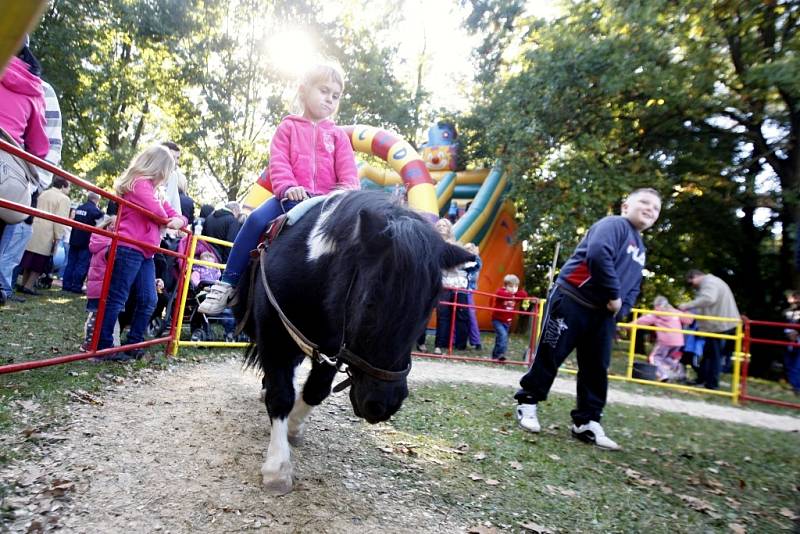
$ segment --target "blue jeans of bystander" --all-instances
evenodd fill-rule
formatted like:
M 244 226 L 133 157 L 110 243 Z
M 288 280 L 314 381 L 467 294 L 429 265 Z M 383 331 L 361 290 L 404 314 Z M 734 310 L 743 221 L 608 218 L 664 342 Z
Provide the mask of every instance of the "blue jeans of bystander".
M 7 296 L 10 296 L 13 292 L 16 281 L 13 276 L 14 269 L 19 263 L 32 234 L 32 226 L 23 222 L 6 226 L 0 239 L 0 286 Z
M 155 286 L 155 271 L 153 257 L 145 258 L 142 253 L 134 249 L 119 245 L 117 251 L 106 301 L 106 306 L 98 345 L 98 349 L 112 347 L 114 326 L 120 313 L 125 307 L 129 294 L 133 293 L 136 305 L 126 344 L 137 343 L 143 341 L 145 329 L 157 302 L 157 298 Z

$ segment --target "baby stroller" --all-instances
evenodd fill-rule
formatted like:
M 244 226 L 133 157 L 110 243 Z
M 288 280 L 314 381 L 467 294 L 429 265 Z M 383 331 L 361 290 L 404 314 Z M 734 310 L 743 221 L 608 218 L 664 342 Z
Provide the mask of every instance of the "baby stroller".
M 219 269 L 196 265 L 191 273 L 187 273 L 190 278 L 183 317 L 189 317 L 189 329 L 192 341 L 234 341 L 235 320 L 231 311 L 227 308 L 222 314 L 213 317 L 204 315 L 197 310 L 205 297 L 205 290 L 212 285 L 220 275 Z M 219 255 L 215 248 L 206 241 L 198 240 L 195 251 L 194 258 L 216 263 L 220 261 Z M 188 244 L 188 237 L 182 240 L 179 252 L 185 250 Z M 183 262 L 177 259 L 176 264 L 179 268 L 183 268 Z M 213 272 L 214 276 L 205 278 L 200 275 L 201 271 L 205 276 Z

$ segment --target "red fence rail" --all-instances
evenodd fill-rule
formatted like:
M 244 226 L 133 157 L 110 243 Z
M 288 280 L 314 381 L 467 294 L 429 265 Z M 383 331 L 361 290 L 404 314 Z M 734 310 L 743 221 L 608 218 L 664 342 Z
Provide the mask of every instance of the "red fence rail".
M 167 343 L 167 352 L 179 329 L 176 323 L 177 309 L 173 309 L 173 318 L 169 336 L 149 340 L 134 344 L 112 347 L 98 351 L 97 346 L 106 305 L 105 295 L 107 295 L 119 242 L 134 244 L 143 248 L 186 259 L 186 252 L 182 254 L 120 235 L 117 228 L 112 232 L 33 208 L 5 200 L 0 197 L 0 207 L 6 208 L 75 228 L 104 235 L 112 240 L 108 255 L 107 263 L 95 325 L 89 351 L 50 358 L 0 366 L 0 374 L 4 374 L 87 359 L 108 356 L 118 352 Z M 63 170 L 0 139 L 0 149 L 25 160 L 36 166 L 51 172 L 73 184 L 117 203 L 118 207 L 117 219 L 119 220 L 125 208 L 139 211 L 160 225 L 165 225 L 168 221 L 152 214 L 141 207 Z M 185 269 L 181 271 L 178 287 L 182 288 L 183 278 L 186 274 Z M 183 232 L 190 235 L 190 231 L 184 228 Z
M 748 392 L 749 362 L 750 364 L 751 347 L 755 345 L 768 345 L 790 347 L 788 346 L 799 347 L 800 343 L 791 341 L 766 338 L 756 338 L 751 336 L 751 326 L 763 326 L 784 329 L 789 329 L 800 330 L 800 324 L 758 320 L 752 320 L 742 315 L 744 328 L 743 351 L 746 355 L 743 363 L 741 383 L 741 393 L 740 397 L 742 401 L 749 401 L 779 406 L 796 409 L 800 409 L 800 402 L 792 402 L 751 395 Z

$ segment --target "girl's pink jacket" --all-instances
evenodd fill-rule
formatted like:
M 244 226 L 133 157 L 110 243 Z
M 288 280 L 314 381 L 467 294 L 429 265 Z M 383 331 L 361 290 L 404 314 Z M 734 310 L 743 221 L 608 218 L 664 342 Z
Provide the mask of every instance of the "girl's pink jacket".
M 636 320 L 636 324 L 676 329 L 684 329 L 684 325 L 688 325 L 692 322 L 692 318 L 688 317 L 683 317 L 647 314 L 640 317 Z M 684 345 L 684 337 L 682 333 L 678 332 L 673 332 L 655 331 L 657 344 L 672 347 L 679 347 Z M 671 309 L 666 311 L 672 311 L 677 312 L 678 310 Z
M 106 254 L 111 244 L 111 238 L 95 233 L 90 237 L 89 250 L 92 255 L 91 257 L 87 279 L 87 289 L 86 293 L 87 299 L 99 299 L 101 295 L 102 286 L 107 264 L 107 259 Z
M 348 135 L 331 121 L 326 120 L 315 123 L 301 116 L 290 115 L 284 118 L 279 125 L 272 140 L 270 149 L 269 172 L 273 192 L 278 198 L 282 198 L 289 187 L 303 186 L 310 196 L 326 194 L 335 189 L 360 189 L 353 150 Z
M 119 230 L 119 234 L 155 246 L 159 246 L 161 242 L 161 225 L 141 212 L 133 208 L 122 206 L 121 211 L 121 217 L 118 217 L 117 223 Z M 187 219 L 173 209 L 167 201 L 158 200 L 152 180 L 144 177 L 139 177 L 134 180 L 132 191 L 124 194 L 122 198 L 144 208 L 148 212 L 158 217 L 165 219 L 173 217 L 181 217 L 187 224 Z M 152 258 L 155 250 L 145 248 L 126 242 L 120 242 L 118 246 L 124 246 L 140 251 L 147 258 Z
M 45 115 L 45 102 L 40 78 L 30 73 L 27 64 L 19 58 L 13 57 L 3 72 L 0 81 L 0 126 L 21 146 L 28 152 L 41 158 L 45 157 L 49 150 L 49 143 L 45 128 L 46 124 Z

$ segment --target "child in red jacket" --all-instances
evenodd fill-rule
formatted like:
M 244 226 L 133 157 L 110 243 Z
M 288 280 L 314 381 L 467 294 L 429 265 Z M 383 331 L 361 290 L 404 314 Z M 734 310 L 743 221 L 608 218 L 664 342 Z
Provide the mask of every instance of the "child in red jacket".
M 517 305 L 524 299 L 528 298 L 528 294 L 523 290 L 519 289 L 519 278 L 513 274 L 509 274 L 504 277 L 504 286 L 497 290 L 493 304 L 492 323 L 496 333 L 495 344 L 492 354 L 492 360 L 502 361 L 506 360 L 505 353 L 507 349 L 509 332 Z

